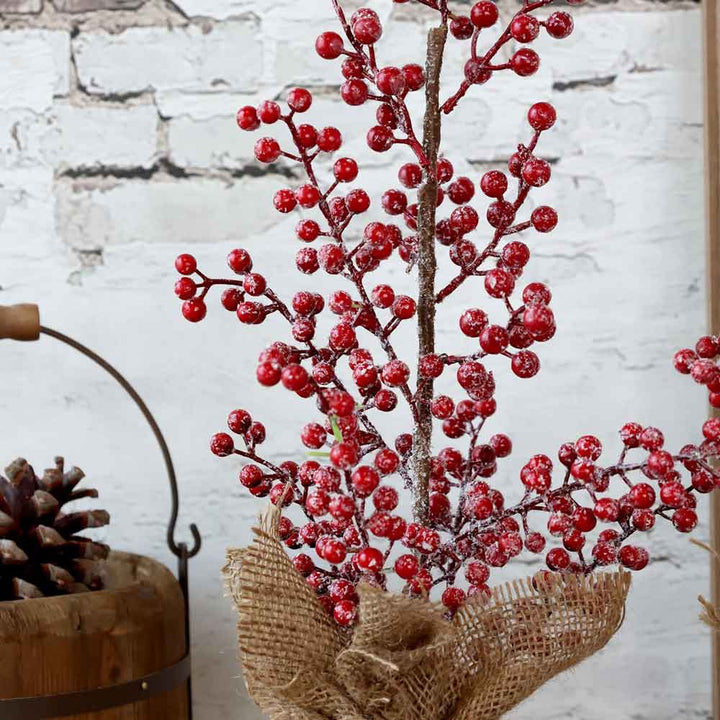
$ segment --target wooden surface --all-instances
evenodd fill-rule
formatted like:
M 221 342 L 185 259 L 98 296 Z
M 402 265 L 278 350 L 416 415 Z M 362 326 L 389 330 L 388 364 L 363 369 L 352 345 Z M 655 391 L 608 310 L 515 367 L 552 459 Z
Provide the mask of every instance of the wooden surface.
M 137 678 L 180 660 L 185 653 L 184 600 L 177 581 L 165 567 L 147 558 L 123 553 L 112 553 L 109 560 L 108 590 L 77 595 L 0 603 L 0 697 L 5 698 L 51 694 L 92 688 Z M 173 690 L 141 702 L 96 713 L 68 716 L 67 720 L 185 720 L 187 716 L 186 685 L 182 684 Z
M 40 323 L 38 306 L 33 304 L 20 304 L 11 306 L 0 306 L 0 339 L 10 339 L 24 341 L 30 341 L 39 339 Z
M 703 36 L 705 67 L 705 117 L 706 227 L 708 255 L 708 270 L 709 332 L 716 333 L 720 331 L 720 66 L 719 31 L 720 0 L 703 0 Z M 714 633 L 712 638 L 713 648 L 712 656 L 713 660 L 713 716 L 715 720 L 720 720 L 720 634 Z M 713 493 L 711 504 L 711 535 L 713 547 L 720 551 L 720 493 Z M 720 605 L 720 568 L 716 562 L 711 564 L 711 591 L 714 604 Z

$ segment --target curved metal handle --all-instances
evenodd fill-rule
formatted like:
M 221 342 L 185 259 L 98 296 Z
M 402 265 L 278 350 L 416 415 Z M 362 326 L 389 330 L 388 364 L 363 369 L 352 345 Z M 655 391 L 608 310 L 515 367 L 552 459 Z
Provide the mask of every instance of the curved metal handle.
M 194 523 L 189 525 L 193 540 L 193 546 L 189 549 L 185 543 L 176 543 L 175 534 L 179 511 L 179 496 L 174 465 L 165 439 L 154 417 L 141 397 L 124 376 L 106 360 L 79 342 L 60 332 L 41 325 L 37 305 L 25 304 L 12 306 L 0 306 L 0 339 L 37 340 L 41 334 L 54 338 L 73 348 L 93 361 L 111 375 L 129 395 L 138 407 L 149 424 L 161 450 L 165 464 L 171 492 L 172 506 L 166 537 L 168 548 L 180 560 L 182 573 L 182 564 L 199 552 L 202 542 L 198 528 Z

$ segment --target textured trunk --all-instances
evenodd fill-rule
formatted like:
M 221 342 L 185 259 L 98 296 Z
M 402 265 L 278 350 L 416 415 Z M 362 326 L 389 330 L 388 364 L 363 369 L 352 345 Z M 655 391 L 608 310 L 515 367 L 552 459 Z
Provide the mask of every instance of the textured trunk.
M 420 357 L 435 351 L 435 279 L 436 267 L 435 244 L 436 201 L 438 187 L 437 176 L 437 163 L 441 132 L 439 100 L 440 76 L 447 33 L 447 27 L 444 21 L 439 27 L 431 29 L 428 34 L 426 68 L 426 107 L 423 128 L 423 148 L 427 161 L 425 182 L 419 191 L 418 226 L 418 349 Z M 429 405 L 433 394 L 433 381 L 426 381 L 418 390 L 416 397 L 418 422 L 415 430 L 413 450 L 414 498 L 414 516 L 417 521 L 423 522 L 427 519 L 432 435 L 432 418 Z

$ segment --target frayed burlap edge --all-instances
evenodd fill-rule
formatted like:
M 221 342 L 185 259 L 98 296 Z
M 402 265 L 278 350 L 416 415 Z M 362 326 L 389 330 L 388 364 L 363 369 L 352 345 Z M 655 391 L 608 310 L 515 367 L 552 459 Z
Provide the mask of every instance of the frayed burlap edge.
M 359 622 L 353 631 L 342 630 L 327 614 L 301 575 L 296 571 L 276 533 L 279 514 L 273 506 L 261 519 L 253 542 L 248 548 L 230 549 L 224 573 L 229 591 L 238 612 L 238 637 L 245 682 L 252 698 L 272 720 L 301 720 L 379 718 L 386 720 L 495 720 L 533 693 L 540 685 L 601 649 L 621 626 L 631 577 L 624 571 L 587 576 L 554 576 L 548 581 L 527 578 L 495 587 L 490 598 L 471 598 L 449 623 L 443 617 L 443 607 L 428 601 L 390 594 L 363 583 L 359 584 Z

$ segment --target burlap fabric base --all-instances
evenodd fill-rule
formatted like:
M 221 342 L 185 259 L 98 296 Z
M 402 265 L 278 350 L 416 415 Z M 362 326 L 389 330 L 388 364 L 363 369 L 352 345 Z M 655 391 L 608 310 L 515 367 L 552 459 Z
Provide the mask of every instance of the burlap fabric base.
M 540 583 L 527 579 L 496 587 L 490 599 L 471 598 L 450 622 L 444 620 L 442 607 L 429 602 L 386 593 L 368 585 L 359 585 L 359 622 L 352 632 L 340 629 L 317 601 L 313 592 L 294 568 L 277 536 L 274 517 L 265 517 L 250 548 L 229 550 L 225 571 L 229 589 L 239 613 L 239 642 L 244 675 L 250 695 L 271 720 L 353 720 L 379 718 L 386 720 L 493 720 L 501 716 L 558 673 L 571 667 L 601 649 L 621 626 L 630 579 L 628 573 L 601 574 L 585 578 L 568 577 Z

